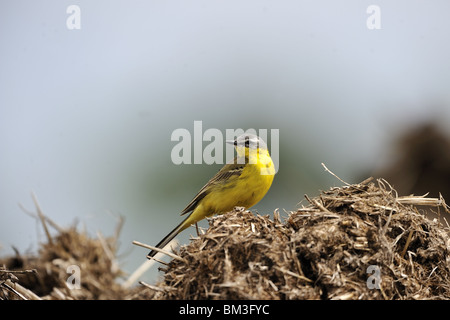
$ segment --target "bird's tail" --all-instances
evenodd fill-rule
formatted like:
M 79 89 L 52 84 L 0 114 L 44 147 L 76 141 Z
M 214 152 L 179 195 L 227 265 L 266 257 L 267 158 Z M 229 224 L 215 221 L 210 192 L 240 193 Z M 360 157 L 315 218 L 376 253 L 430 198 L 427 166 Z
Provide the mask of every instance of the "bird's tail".
M 188 227 L 192 223 L 189 223 L 188 219 L 192 217 L 190 215 L 185 219 L 176 227 L 166 236 L 156 245 L 156 248 L 162 249 L 171 241 L 182 231 Z M 152 258 L 159 252 L 155 250 L 151 250 L 147 256 L 148 260 Z

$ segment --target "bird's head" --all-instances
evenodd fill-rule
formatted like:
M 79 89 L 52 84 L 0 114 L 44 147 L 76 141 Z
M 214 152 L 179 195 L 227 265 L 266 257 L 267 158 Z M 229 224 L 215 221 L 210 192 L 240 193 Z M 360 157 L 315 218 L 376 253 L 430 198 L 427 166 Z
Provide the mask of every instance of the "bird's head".
M 264 152 L 268 152 L 267 146 L 263 139 L 255 135 L 246 133 L 241 135 L 234 140 L 227 140 L 226 142 L 235 146 L 237 153 L 239 157 L 244 157 L 248 158 L 252 156 L 252 154 L 256 156 L 256 155 Z

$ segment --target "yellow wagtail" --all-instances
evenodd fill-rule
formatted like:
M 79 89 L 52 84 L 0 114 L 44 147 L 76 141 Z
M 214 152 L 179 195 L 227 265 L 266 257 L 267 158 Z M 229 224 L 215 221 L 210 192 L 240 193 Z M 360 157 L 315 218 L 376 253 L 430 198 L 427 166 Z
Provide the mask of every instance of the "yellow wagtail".
M 181 215 L 191 212 L 183 221 L 156 245 L 156 247 L 162 249 L 178 234 L 193 224 L 207 217 L 217 214 L 222 214 L 231 211 L 235 206 L 250 208 L 261 200 L 270 188 L 275 174 L 275 169 L 266 144 L 262 139 L 255 135 L 249 134 L 243 134 L 233 141 L 225 141 L 228 143 L 234 144 L 237 152 L 237 155 L 232 162 L 225 165 L 197 194 L 181 213 Z M 147 258 L 151 259 L 158 251 L 153 250 L 148 254 Z

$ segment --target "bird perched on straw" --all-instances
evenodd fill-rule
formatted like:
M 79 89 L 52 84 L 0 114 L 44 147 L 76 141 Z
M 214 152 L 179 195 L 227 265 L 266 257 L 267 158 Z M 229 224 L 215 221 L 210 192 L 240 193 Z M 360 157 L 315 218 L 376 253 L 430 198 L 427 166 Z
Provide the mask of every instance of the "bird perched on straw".
M 275 173 L 275 169 L 266 144 L 262 139 L 255 135 L 251 134 L 244 134 L 233 140 L 225 142 L 234 144 L 237 154 L 233 161 L 227 164 L 214 176 L 205 185 L 197 194 L 181 213 L 181 215 L 190 213 L 183 221 L 156 245 L 156 248 L 162 249 L 176 236 L 181 232 L 193 224 L 207 217 L 217 214 L 222 214 L 231 211 L 235 207 L 243 207 L 247 209 L 253 206 L 263 198 L 271 186 Z M 148 254 L 147 258 L 151 259 L 158 251 L 153 250 Z

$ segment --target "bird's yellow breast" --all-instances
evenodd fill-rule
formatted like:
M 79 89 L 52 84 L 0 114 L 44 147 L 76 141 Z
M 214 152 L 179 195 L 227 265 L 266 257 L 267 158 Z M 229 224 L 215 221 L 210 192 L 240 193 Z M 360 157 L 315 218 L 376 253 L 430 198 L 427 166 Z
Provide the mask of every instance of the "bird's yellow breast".
M 237 206 L 249 208 L 259 202 L 265 195 L 269 189 L 274 178 L 275 171 L 273 163 L 267 151 L 263 152 L 253 159 L 249 158 L 247 163 L 242 171 L 241 175 L 231 177 L 223 184 L 215 186 L 213 190 L 201 201 L 202 208 L 198 210 L 200 215 L 200 211 L 207 216 L 215 214 L 221 214 L 230 211 Z

